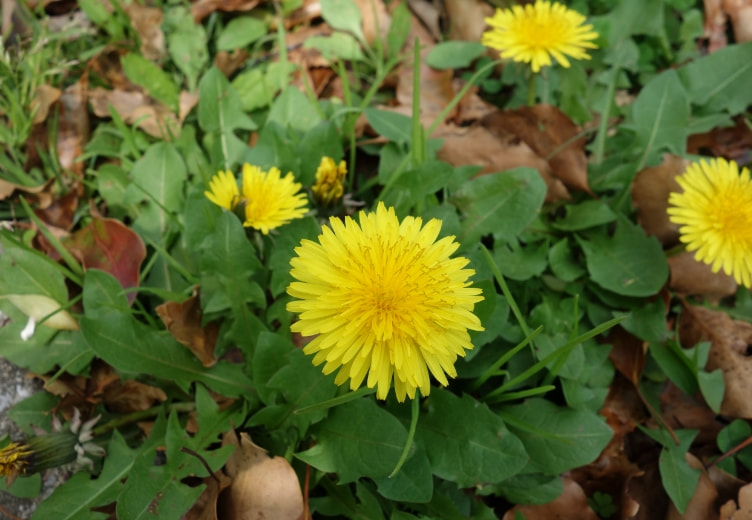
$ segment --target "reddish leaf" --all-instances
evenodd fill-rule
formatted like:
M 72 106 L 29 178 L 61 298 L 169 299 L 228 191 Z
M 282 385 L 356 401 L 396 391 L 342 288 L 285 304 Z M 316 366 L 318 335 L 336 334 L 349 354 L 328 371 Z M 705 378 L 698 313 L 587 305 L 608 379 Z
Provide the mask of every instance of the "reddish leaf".
M 139 235 L 119 221 L 114 219 L 93 217 L 91 223 L 76 232 L 64 243 L 74 256 L 81 261 L 85 268 L 95 268 L 103 270 L 113 275 L 121 284 L 125 288 L 137 287 L 139 283 L 139 277 L 140 267 L 146 255 L 145 245 Z M 135 297 L 135 293 L 129 293 L 128 298 L 131 303 Z

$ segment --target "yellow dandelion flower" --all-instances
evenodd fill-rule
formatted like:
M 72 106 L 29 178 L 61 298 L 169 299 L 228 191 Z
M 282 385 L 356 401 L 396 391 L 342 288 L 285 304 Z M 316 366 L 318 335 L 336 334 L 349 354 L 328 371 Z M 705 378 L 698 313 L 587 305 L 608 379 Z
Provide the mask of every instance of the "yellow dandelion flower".
M 482 35 L 482 44 L 491 48 L 499 50 L 502 58 L 510 58 L 517 62 L 530 63 L 533 71 L 537 73 L 541 68 L 552 64 L 551 56 L 567 69 L 570 65 L 567 56 L 576 59 L 590 59 L 585 49 L 594 49 L 598 46 L 590 41 L 599 37 L 591 25 L 584 25 L 585 17 L 561 4 L 543 0 L 536 0 L 535 4 L 528 4 L 524 6 L 515 5 L 508 9 L 497 9 L 493 16 L 484 20 L 492 28 Z
M 338 166 L 332 158 L 326 156 L 322 158 L 316 173 L 316 181 L 312 188 L 313 195 L 317 202 L 323 206 L 329 206 L 341 199 L 344 193 L 344 180 L 347 173 L 346 162 L 341 160 Z
M 324 363 L 323 372 L 329 374 L 339 369 L 335 382 L 340 385 L 349 379 L 352 391 L 359 388 L 368 374 L 366 385 L 370 388 L 377 387 L 377 398 L 386 399 L 393 380 L 397 399 L 414 398 L 418 388 L 424 396 L 430 393 L 429 371 L 440 384 L 448 385 L 447 376 L 456 377 L 454 365 L 457 358 L 473 347 L 467 330 L 484 330 L 473 310 L 475 304 L 483 299 L 480 289 L 471 287 L 472 269 L 463 269 L 470 261 L 464 257 L 450 258 L 459 246 L 452 236 L 437 240 L 441 227 L 441 220 L 433 219 L 423 226 L 422 218 L 407 217 L 400 223 L 393 210 L 379 203 L 376 212 L 359 212 L 359 225 L 353 218 L 330 218 L 330 227 L 325 226 L 317 242 L 303 240 L 291 262 L 291 276 L 296 279 L 286 290 L 295 300 L 287 304 L 288 311 L 301 314 L 291 329 L 305 336 L 317 336 L 304 347 L 305 354 L 314 354 L 313 363 L 317 366 Z
M 704 160 L 691 164 L 677 180 L 684 192 L 670 194 L 668 214 L 672 222 L 680 225 L 680 240 L 687 244 L 687 250 L 696 251 L 694 259 L 712 265 L 712 271 L 717 272 L 722 268 L 725 273 L 734 277 L 737 282 L 748 288 L 752 287 L 752 183 L 749 170 L 743 167 L 740 173 L 737 163 L 719 158 L 708 161 Z
M 245 204 L 245 217 L 244 226 L 258 229 L 264 234 L 268 234 L 269 230 L 276 228 L 288 223 L 292 220 L 301 217 L 308 211 L 306 195 L 299 192 L 302 184 L 294 182 L 294 177 L 291 172 L 282 178 L 279 168 L 273 167 L 267 172 L 262 171 L 259 167 L 244 164 L 242 171 L 242 194 Z
M 219 171 L 210 181 L 209 186 L 210 190 L 204 192 L 205 196 L 213 203 L 221 207 L 232 211 L 237 205 L 240 199 L 239 191 L 236 179 L 230 171 Z

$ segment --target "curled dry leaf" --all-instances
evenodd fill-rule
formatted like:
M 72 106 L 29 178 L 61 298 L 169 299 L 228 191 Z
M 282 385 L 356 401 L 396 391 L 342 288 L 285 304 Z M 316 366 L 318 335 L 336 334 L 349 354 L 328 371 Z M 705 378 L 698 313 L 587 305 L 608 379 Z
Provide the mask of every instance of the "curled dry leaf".
M 58 159 L 63 169 L 70 171 L 82 178 L 85 162 L 76 160 L 82 155 L 84 146 L 88 143 L 90 131 L 89 118 L 87 107 L 87 99 L 88 81 L 84 75 L 80 80 L 65 89 L 58 101 L 60 108 L 57 131 L 57 149 Z
M 44 84 L 39 86 L 35 89 L 35 93 L 30 106 L 34 115 L 33 124 L 40 124 L 46 120 L 51 106 L 60 98 L 62 92 L 58 89 L 49 85 Z
M 111 384 L 104 388 L 103 399 L 110 411 L 125 414 L 149 409 L 167 400 L 165 392 L 160 388 L 152 386 L 133 380 L 122 381 L 118 381 Z
M 304 510 L 302 493 L 296 473 L 285 458 L 277 456 L 270 458 L 265 450 L 254 444 L 246 433 L 242 432 L 239 439 L 233 430 L 223 435 L 223 445 L 233 445 L 238 446 L 226 464 L 225 471 L 233 479 L 228 493 L 223 493 L 222 500 L 223 519 L 232 520 L 259 520 L 263 519 L 290 520 L 302 519 Z
M 682 345 L 692 346 L 701 341 L 711 341 L 711 347 L 706 368 L 709 372 L 718 369 L 722 369 L 725 385 L 725 392 L 720 412 L 730 417 L 752 419 L 752 400 L 748 399 L 752 392 L 752 358 L 748 354 L 748 345 L 752 343 L 752 325 L 746 322 L 733 320 L 724 312 L 711 310 L 695 306 L 686 306 L 680 320 L 679 333 Z
M 139 36 L 141 54 L 146 58 L 153 61 L 162 61 L 167 55 L 164 33 L 162 31 L 161 27 L 163 19 L 163 10 L 160 8 L 143 6 L 136 2 L 126 4 L 123 8 L 130 20 L 133 28 Z
M 55 181 L 55 178 L 50 178 L 44 183 L 38 186 L 30 187 L 10 182 L 0 178 L 0 200 L 6 199 L 16 191 L 29 195 L 36 200 L 36 206 L 40 208 L 48 207 L 52 203 L 53 195 L 51 188 Z
M 185 515 L 185 520 L 219 520 L 217 509 L 219 494 L 230 486 L 232 480 L 219 470 L 214 475 L 204 478 L 203 483 L 207 485 L 204 490 L 190 510 Z
M 569 192 L 561 181 L 552 175 L 549 164 L 535 153 L 527 144 L 514 135 L 497 128 L 495 134 L 482 125 L 463 127 L 446 125 L 439 127 L 432 137 L 444 140 L 443 145 L 438 154 L 438 158 L 455 166 L 476 165 L 481 167 L 479 175 L 505 171 L 518 167 L 536 167 L 547 186 L 546 202 L 570 199 Z
M 647 235 L 655 235 L 662 244 L 672 244 L 678 239 L 678 225 L 671 223 L 667 215 L 669 193 L 681 191 L 679 184 L 675 180 L 678 175 L 682 174 L 690 162 L 673 154 L 664 154 L 662 163 L 654 167 L 645 168 L 636 174 L 632 187 L 632 200 L 637 212 L 638 223 L 642 226 Z
M 704 11 L 705 15 L 704 34 L 708 41 L 708 52 L 712 53 L 726 46 L 727 42 L 726 33 L 726 28 L 727 16 L 725 12 L 722 8 L 722 4 L 723 0 L 704 0 Z
M 199 296 L 194 292 L 193 296 L 181 303 L 170 301 L 156 307 L 156 311 L 171 334 L 176 340 L 187 347 L 201 362 L 206 368 L 216 364 L 214 353 L 220 326 L 215 322 L 211 322 L 202 327 L 202 312 Z
M 97 87 L 90 92 L 90 103 L 94 112 L 98 117 L 109 118 L 110 114 L 109 110 L 110 104 L 127 124 L 136 124 L 149 135 L 164 139 L 169 139 L 180 134 L 180 125 L 177 118 L 167 107 L 153 100 L 143 92 L 136 91 L 108 90 L 101 87 Z
M 734 33 L 736 43 L 752 41 L 752 1 L 748 0 L 723 0 L 723 9 L 730 17 Z
M 687 153 L 697 155 L 711 155 L 735 160 L 740 163 L 746 163 L 750 148 L 752 148 L 752 132 L 744 117 L 736 117 L 734 126 L 730 127 L 716 128 L 708 132 L 691 135 L 687 142 Z
M 71 230 L 74 224 L 75 214 L 79 204 L 79 194 L 77 189 L 70 189 L 65 194 L 60 197 L 54 198 L 45 208 L 38 208 L 33 211 L 48 227 L 52 227 L 66 232 Z
M 562 494 L 555 500 L 546 504 L 538 505 L 518 505 L 505 513 L 503 520 L 514 520 L 519 512 L 526 520 L 548 520 L 552 519 L 563 520 L 598 520 L 598 517 L 588 504 L 587 498 L 579 484 L 567 476 L 562 478 L 564 488 Z
M 738 496 L 738 503 L 731 500 L 727 502 L 721 507 L 720 514 L 720 518 L 724 520 L 752 520 L 752 483 L 743 486 L 739 491 Z
M 199 0 L 191 5 L 191 12 L 196 23 L 200 23 L 205 17 L 216 11 L 232 12 L 237 11 L 248 11 L 254 8 L 259 4 L 259 0 Z
M 493 9 L 488 2 L 481 0 L 444 0 L 444 5 L 450 25 L 449 32 L 449 39 L 476 42 L 481 41 L 481 36 L 487 27 L 485 18 L 493 15 Z
M 375 2 L 371 0 L 353 0 L 362 14 L 362 27 L 364 36 L 367 42 L 372 46 L 376 40 L 380 31 L 382 41 L 385 46 L 385 39 L 391 24 L 391 16 L 387 13 L 385 2 Z
M 487 116 L 480 122 L 493 133 L 498 135 L 511 134 L 516 136 L 528 145 L 535 153 L 549 164 L 552 175 L 561 181 L 569 188 L 591 193 L 588 183 L 587 172 L 587 161 L 584 148 L 585 142 L 584 135 L 569 117 L 557 107 L 546 104 L 541 104 L 531 107 L 523 107 L 512 110 L 499 110 Z
M 692 295 L 703 296 L 712 303 L 716 303 L 723 298 L 735 294 L 738 286 L 733 277 L 722 272 L 712 273 L 712 266 L 695 260 L 695 253 L 686 251 L 668 258 L 670 273 L 669 287 L 677 293 L 683 295 Z

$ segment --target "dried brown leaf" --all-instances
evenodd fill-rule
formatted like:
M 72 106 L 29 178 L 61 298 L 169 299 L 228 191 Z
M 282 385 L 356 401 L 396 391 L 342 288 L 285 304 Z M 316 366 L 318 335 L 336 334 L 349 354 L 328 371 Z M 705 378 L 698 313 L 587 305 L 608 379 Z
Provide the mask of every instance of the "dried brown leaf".
M 4 200 L 16 191 L 21 192 L 35 199 L 38 207 L 44 208 L 50 205 L 54 197 L 51 188 L 55 180 L 54 178 L 50 178 L 44 183 L 38 186 L 30 187 L 10 182 L 0 178 L 0 200 Z
M 365 39 L 372 46 L 377 39 L 379 30 L 384 46 L 385 44 L 385 39 L 391 24 L 391 17 L 387 11 L 384 1 L 362 0 L 354 0 L 362 15 L 362 27 Z
M 727 46 L 726 30 L 727 16 L 722 7 L 722 0 L 704 0 L 704 10 L 705 14 L 704 35 L 709 40 L 708 49 L 709 54 Z
M 232 12 L 239 11 L 248 11 L 254 8 L 259 4 L 259 0 L 198 0 L 191 5 L 191 12 L 197 24 L 207 16 L 216 11 Z
M 196 502 L 186 514 L 184 520 L 219 520 L 217 512 L 218 499 L 221 492 L 228 488 L 231 484 L 232 480 L 219 470 L 212 476 L 206 477 L 203 482 L 206 484 L 206 487 Z
M 718 369 L 722 369 L 725 385 L 725 393 L 720 412 L 729 417 L 752 419 L 752 400 L 748 399 L 752 392 L 752 357 L 749 356 L 748 347 L 752 342 L 752 325 L 746 322 L 733 320 L 724 312 L 711 310 L 695 306 L 686 306 L 681 316 L 679 332 L 682 345 L 692 346 L 701 341 L 711 341 L 711 347 L 706 368 L 709 372 Z
M 690 162 L 680 157 L 670 154 L 664 154 L 662 163 L 654 167 L 645 168 L 637 174 L 632 185 L 632 198 L 633 204 L 637 210 L 637 220 L 648 235 L 656 236 L 662 244 L 674 243 L 678 238 L 678 225 L 670 223 L 667 212 L 669 193 L 682 190 L 674 178 L 684 172 Z
M 487 28 L 485 18 L 493 15 L 493 9 L 489 3 L 482 0 L 444 0 L 444 6 L 450 26 L 449 29 L 449 40 L 456 40 L 476 42 L 480 40 L 483 33 Z
M 519 512 L 527 520 L 598 520 L 598 517 L 588 504 L 587 497 L 578 483 L 568 477 L 562 477 L 564 489 L 561 495 L 550 503 L 539 505 L 518 505 L 505 513 L 503 520 L 514 520 Z
M 222 495 L 224 516 L 228 520 L 259 520 L 264 519 L 287 520 L 302 520 L 304 510 L 302 493 L 297 475 L 286 459 L 278 456 L 270 458 L 265 450 L 254 444 L 246 433 L 242 432 L 239 439 L 232 430 L 223 436 L 223 445 L 231 444 L 238 447 L 225 465 L 226 472 L 233 480 L 229 492 Z
M 110 117 L 109 108 L 110 104 L 126 123 L 131 124 L 137 123 L 138 127 L 153 136 L 165 139 L 170 139 L 180 133 L 180 125 L 175 115 L 165 106 L 153 100 L 145 93 L 137 91 L 107 90 L 101 87 L 97 87 L 90 92 L 90 103 L 95 114 L 99 117 Z
M 752 0 L 723 0 L 723 9 L 730 17 L 734 33 L 735 41 L 738 43 L 752 41 Z
M 124 414 L 139 411 L 147 410 L 167 400 L 167 396 L 164 391 L 160 388 L 152 386 L 133 380 L 128 380 L 121 383 L 119 382 L 106 387 L 103 396 L 104 401 L 107 405 L 109 409 L 115 412 Z
M 59 230 L 70 231 L 74 223 L 75 213 L 78 208 L 79 202 L 79 196 L 76 189 L 70 189 L 63 195 L 52 200 L 50 204 L 43 208 L 38 208 L 34 210 L 35 214 L 48 226 L 56 227 Z
M 167 56 L 164 34 L 161 29 L 163 18 L 163 12 L 162 8 L 143 6 L 136 2 L 126 4 L 123 8 L 130 20 L 133 28 L 139 36 L 141 54 L 146 58 L 150 60 L 160 62 Z
M 201 362 L 206 367 L 210 367 L 216 363 L 214 352 L 219 331 L 219 325 L 215 322 L 211 322 L 202 327 L 202 312 L 199 295 L 195 294 L 181 303 L 170 301 L 156 307 L 156 311 L 171 334 L 176 340 L 187 347 Z
M 60 164 L 64 170 L 70 171 L 82 178 L 85 162 L 76 160 L 82 155 L 84 147 L 89 140 L 90 129 L 89 116 L 87 108 L 87 101 L 88 79 L 84 76 L 78 81 L 64 90 L 58 101 L 60 107 L 57 131 L 57 154 Z
M 716 303 L 723 298 L 735 294 L 738 285 L 733 277 L 722 272 L 712 273 L 712 266 L 696 260 L 694 252 L 685 251 L 668 259 L 670 274 L 669 287 L 677 293 L 683 295 L 689 295 L 704 296 L 708 301 Z
M 522 140 L 540 157 L 549 163 L 552 175 L 561 181 L 569 188 L 591 193 L 588 183 L 587 172 L 587 161 L 584 149 L 585 139 L 580 130 L 564 112 L 552 105 L 541 104 L 531 107 L 523 107 L 512 110 L 500 110 L 490 114 L 481 121 L 495 135 L 511 134 Z
M 740 489 L 738 495 L 738 505 L 732 501 L 727 502 L 721 507 L 720 516 L 720 520 L 752 520 L 752 483 L 750 483 Z
M 687 153 L 698 155 L 710 155 L 735 160 L 740 163 L 746 163 L 750 148 L 752 148 L 752 132 L 744 117 L 736 117 L 735 125 L 731 127 L 717 128 L 705 133 L 691 135 L 687 142 Z
M 549 163 L 537 155 L 529 146 L 514 135 L 497 128 L 495 134 L 481 124 L 470 127 L 457 127 L 450 124 L 438 128 L 431 137 L 445 140 L 438 154 L 439 158 L 455 166 L 473 165 L 482 166 L 479 175 L 505 171 L 518 167 L 536 167 L 547 186 L 546 202 L 570 199 L 569 193 L 563 183 L 551 174 Z
M 40 124 L 46 120 L 51 107 L 60 97 L 62 92 L 58 89 L 49 85 L 44 84 L 38 86 L 35 90 L 34 96 L 31 102 L 31 110 L 34 111 L 34 115 L 33 124 Z

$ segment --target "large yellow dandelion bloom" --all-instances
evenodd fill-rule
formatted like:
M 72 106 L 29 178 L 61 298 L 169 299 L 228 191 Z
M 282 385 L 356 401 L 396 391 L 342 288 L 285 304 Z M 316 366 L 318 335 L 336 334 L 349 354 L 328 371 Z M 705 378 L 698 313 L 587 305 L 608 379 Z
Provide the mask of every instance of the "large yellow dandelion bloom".
M 591 42 L 599 36 L 593 29 L 592 25 L 583 25 L 586 20 L 584 16 L 556 2 L 536 0 L 535 4 L 528 4 L 524 6 L 515 5 L 508 9 L 497 9 L 494 16 L 484 20 L 492 28 L 482 35 L 482 44 L 491 48 L 499 50 L 502 58 L 510 58 L 518 62 L 530 63 L 533 71 L 537 73 L 541 68 L 552 64 L 551 56 L 567 69 L 570 65 L 567 56 L 576 59 L 590 59 L 585 49 L 594 49 L 598 46 Z
M 332 158 L 324 156 L 321 160 L 320 164 L 317 170 L 315 183 L 312 188 L 314 199 L 324 206 L 329 206 L 341 199 L 344 193 L 344 182 L 347 172 L 346 164 L 343 160 L 337 165 Z
M 205 196 L 213 203 L 221 207 L 232 211 L 239 202 L 240 198 L 237 182 L 231 171 L 220 171 L 209 181 L 209 190 L 204 192 Z
M 470 287 L 474 269 L 463 269 L 470 261 L 464 257 L 450 258 L 459 246 L 452 236 L 437 240 L 442 222 L 434 218 L 424 226 L 421 218 L 407 217 L 400 223 L 393 209 L 380 204 L 375 212 L 359 212 L 359 224 L 351 217 L 330 219 L 330 227 L 325 226 L 317 242 L 303 240 L 291 262 L 291 276 L 296 279 L 286 290 L 295 300 L 287 304 L 288 311 L 301 314 L 291 329 L 305 336 L 317 336 L 304 347 L 305 354 L 314 354 L 313 365 L 324 364 L 323 371 L 327 375 L 339 369 L 335 382 L 340 385 L 349 379 L 351 391 L 359 388 L 368 374 L 366 385 L 370 388 L 377 387 L 377 398 L 386 399 L 393 380 L 397 399 L 414 398 L 418 388 L 424 396 L 430 393 L 429 371 L 443 386 L 448 384 L 447 376 L 456 377 L 454 365 L 457 358 L 473 347 L 467 330 L 484 330 L 473 311 L 474 304 L 482 300 L 481 289 Z
M 695 259 L 711 265 L 714 273 L 722 268 L 725 273 L 734 277 L 737 282 L 748 288 L 752 287 L 752 183 L 749 170 L 744 167 L 740 173 L 737 163 L 718 158 L 708 161 L 704 160 L 691 164 L 677 180 L 684 192 L 670 194 L 668 214 L 672 222 L 680 225 L 680 240 L 687 244 L 687 250 L 696 251 Z

